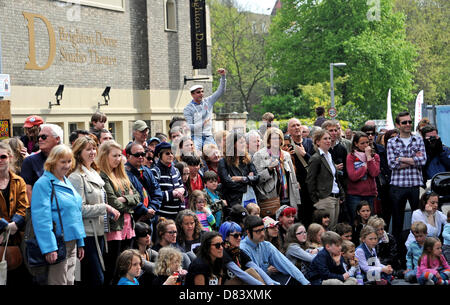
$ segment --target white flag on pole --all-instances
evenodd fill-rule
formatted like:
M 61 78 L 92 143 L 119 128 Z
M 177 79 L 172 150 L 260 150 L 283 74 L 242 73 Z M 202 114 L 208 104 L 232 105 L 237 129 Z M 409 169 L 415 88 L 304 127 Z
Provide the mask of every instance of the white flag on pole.
M 394 125 L 392 117 L 391 104 L 391 90 L 390 88 L 388 92 L 387 105 L 386 123 L 386 128 L 389 129 L 394 129 Z
M 419 122 L 422 118 L 422 113 L 423 95 L 423 90 L 421 90 L 417 96 L 415 106 L 414 126 L 414 130 L 416 130 L 417 127 Z

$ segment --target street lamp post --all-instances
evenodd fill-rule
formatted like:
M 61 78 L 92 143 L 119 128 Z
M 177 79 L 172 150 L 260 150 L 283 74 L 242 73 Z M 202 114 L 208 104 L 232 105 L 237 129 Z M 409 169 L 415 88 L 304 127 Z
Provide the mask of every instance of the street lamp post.
M 330 63 L 330 78 L 331 96 L 331 107 L 334 108 L 335 108 L 334 95 L 334 88 L 333 71 L 333 66 L 346 66 L 346 63 Z

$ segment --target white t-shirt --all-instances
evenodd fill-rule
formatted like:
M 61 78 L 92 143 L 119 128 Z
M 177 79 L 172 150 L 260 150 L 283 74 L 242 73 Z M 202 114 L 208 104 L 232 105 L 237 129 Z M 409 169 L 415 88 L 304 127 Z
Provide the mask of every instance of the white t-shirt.
M 324 156 L 328 163 L 331 169 L 333 176 L 333 184 L 332 193 L 338 194 L 339 193 L 339 189 L 338 185 L 336 181 L 336 169 L 334 164 L 332 160 L 331 154 L 329 152 L 325 153 L 321 148 L 317 148 L 319 149 L 319 153 Z

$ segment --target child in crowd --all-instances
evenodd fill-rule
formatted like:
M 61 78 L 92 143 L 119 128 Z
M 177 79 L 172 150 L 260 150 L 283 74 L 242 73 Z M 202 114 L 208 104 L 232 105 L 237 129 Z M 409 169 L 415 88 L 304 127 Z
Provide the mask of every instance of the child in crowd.
M 271 242 L 280 252 L 282 249 L 283 243 L 280 236 L 278 223 L 280 222 L 275 220 L 268 216 L 267 216 L 262 219 L 264 224 L 265 232 L 265 240 Z
M 199 220 L 202 225 L 204 231 L 212 231 L 212 228 L 215 224 L 216 220 L 210 209 L 207 205 L 206 197 L 203 191 L 198 190 L 194 190 L 189 198 L 189 205 L 190 209 L 196 213 Z
M 330 230 L 329 229 L 330 219 L 330 214 L 328 211 L 324 210 L 315 210 L 313 214 L 313 219 L 311 220 L 315 223 L 321 224 L 325 230 L 326 231 Z
M 344 240 L 352 241 L 352 234 L 353 228 L 347 223 L 338 223 L 335 228 L 335 232 L 339 234 L 342 238 Z
M 200 170 L 201 160 L 198 156 L 190 155 L 185 155 L 187 156 L 183 156 L 181 160 L 185 162 L 189 168 L 190 173 L 187 182 L 186 181 L 187 188 L 189 195 L 195 190 L 201 190 L 201 192 L 204 188 L 204 185 L 202 177 L 203 173 Z
M 91 123 L 92 127 L 90 129 L 90 133 L 94 134 L 98 139 L 99 141 L 100 139 L 100 135 L 101 131 L 105 128 L 106 120 L 107 122 L 107 117 L 104 113 L 97 111 L 91 117 Z
M 450 276 L 450 267 L 447 262 L 445 258 L 442 254 L 442 247 L 441 243 L 438 238 L 430 237 L 426 237 L 424 244 L 423 253 L 419 259 L 418 264 L 417 274 L 416 274 L 419 284 L 424 285 L 448 285 Z
M 217 190 L 218 186 L 218 176 L 216 172 L 209 170 L 204 173 L 203 178 L 205 186 L 205 191 L 204 189 L 206 195 L 207 203 L 211 211 L 215 218 L 216 222 L 215 227 L 219 228 L 224 218 L 225 211 L 225 207 L 227 207 L 227 202 L 221 198 L 220 194 Z
M 246 207 L 247 211 L 248 211 L 249 215 L 260 216 L 260 208 L 257 204 L 253 203 L 249 203 Z
M 347 273 L 352 277 L 356 277 L 357 273 L 360 269 L 358 264 L 358 260 L 355 256 L 355 252 L 356 248 L 353 242 L 352 241 L 343 239 L 341 252 L 344 259 L 344 268 Z
M 180 161 L 176 163 L 175 166 L 179 171 L 181 176 L 182 176 L 183 188 L 185 189 L 184 198 L 184 206 L 182 206 L 182 209 L 186 209 L 187 208 L 189 204 L 189 200 L 187 184 L 190 172 L 190 170 L 188 166 L 185 162 L 181 161 Z
M 187 271 L 182 269 L 181 263 L 182 261 L 182 255 L 181 251 L 174 247 L 167 246 L 160 249 L 158 258 L 156 264 L 155 273 L 156 277 L 153 282 L 153 285 L 159 286 L 160 285 L 182 285 Z
M 370 204 L 366 201 L 361 201 L 358 205 L 356 210 L 356 214 L 355 221 L 353 225 L 353 232 L 352 234 L 353 238 L 352 240 L 355 245 L 359 245 L 360 243 L 360 239 L 359 241 L 361 229 L 366 226 L 367 222 L 371 215 L 371 209 Z
M 363 273 L 365 278 L 370 282 L 374 282 L 378 285 L 386 285 L 391 283 L 393 270 L 391 266 L 389 265 L 386 266 L 382 264 L 377 256 L 376 249 L 375 249 L 378 242 L 378 237 L 375 230 L 372 226 L 366 225 L 361 231 L 360 236 L 361 244 L 356 248 L 355 255 L 359 262 L 359 265 Z
M 323 247 L 321 240 L 322 233 L 323 235 L 325 231 L 325 230 L 322 225 L 316 223 L 312 223 L 308 228 L 307 233 L 307 239 L 306 246 L 307 244 L 307 249 L 306 251 L 312 254 L 316 254 L 319 250 L 319 248 Z
M 447 222 L 444 226 L 443 232 L 442 234 L 443 240 L 444 240 L 442 249 L 443 251 L 444 256 L 449 263 L 450 259 L 450 210 L 448 210 L 447 213 Z
M 117 285 L 140 285 L 137 279 L 140 275 L 141 271 L 142 259 L 138 250 L 134 249 L 127 249 L 120 254 L 117 261 L 117 265 L 116 269 L 120 278 Z
M 402 276 L 404 271 L 400 270 L 401 266 L 400 261 L 398 256 L 397 243 L 394 236 L 384 230 L 385 224 L 384 220 L 375 215 L 370 217 L 366 224 L 375 228 L 378 239 L 378 243 L 376 247 L 377 256 L 380 260 L 381 264 L 386 265 L 391 265 L 395 271 L 400 271 L 395 273 Z
M 320 251 L 312 261 L 309 273 L 309 279 L 312 285 L 338 285 L 343 284 L 352 285 L 356 285 L 356 279 L 351 277 L 344 267 L 344 258 L 341 252 L 342 246 L 342 239 L 336 232 L 330 231 L 322 233 L 321 242 L 324 248 Z
M 425 240 L 427 236 L 427 228 L 426 224 L 420 221 L 415 221 L 411 226 L 411 230 L 414 236 L 415 240 L 410 243 L 407 248 L 406 261 L 406 268 L 407 268 L 404 272 L 404 277 L 405 281 L 412 283 L 418 282 L 416 277 L 418 265 L 418 261 L 423 252 L 423 248 Z

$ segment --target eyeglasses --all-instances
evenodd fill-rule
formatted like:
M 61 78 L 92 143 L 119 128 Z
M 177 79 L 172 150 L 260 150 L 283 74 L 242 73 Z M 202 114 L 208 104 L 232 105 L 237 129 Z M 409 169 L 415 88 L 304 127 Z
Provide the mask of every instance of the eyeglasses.
M 407 124 L 411 125 L 412 124 L 412 120 L 404 120 L 406 121 L 401 121 L 400 124 L 403 125 L 407 125 Z
M 306 231 L 302 231 L 300 232 L 296 232 L 296 235 L 299 235 L 306 234 Z
M 374 136 L 375 133 L 373 132 L 366 132 L 366 135 L 369 136 Z
M 264 228 L 260 228 L 262 229 L 253 230 L 254 233 L 259 233 L 264 231 Z
M 1 155 L 0 158 L 1 159 L 3 160 L 8 158 L 8 155 Z
M 167 233 L 171 235 L 177 234 L 177 231 L 168 231 L 165 233 Z
M 229 235 L 236 239 L 240 238 L 242 235 L 241 233 L 233 233 L 235 234 L 231 234 Z
M 136 152 L 138 153 L 130 154 L 133 156 L 137 158 L 141 157 L 145 157 L 146 153 L 144 152 Z
M 48 137 L 47 135 L 43 134 L 42 135 L 38 135 L 38 139 L 46 140 Z
M 224 247 L 225 243 L 226 242 L 219 242 L 221 243 L 210 244 L 213 246 L 217 249 L 220 249 L 220 247 Z
M 163 154 L 165 155 L 173 155 L 173 152 L 169 151 L 168 151 Z

